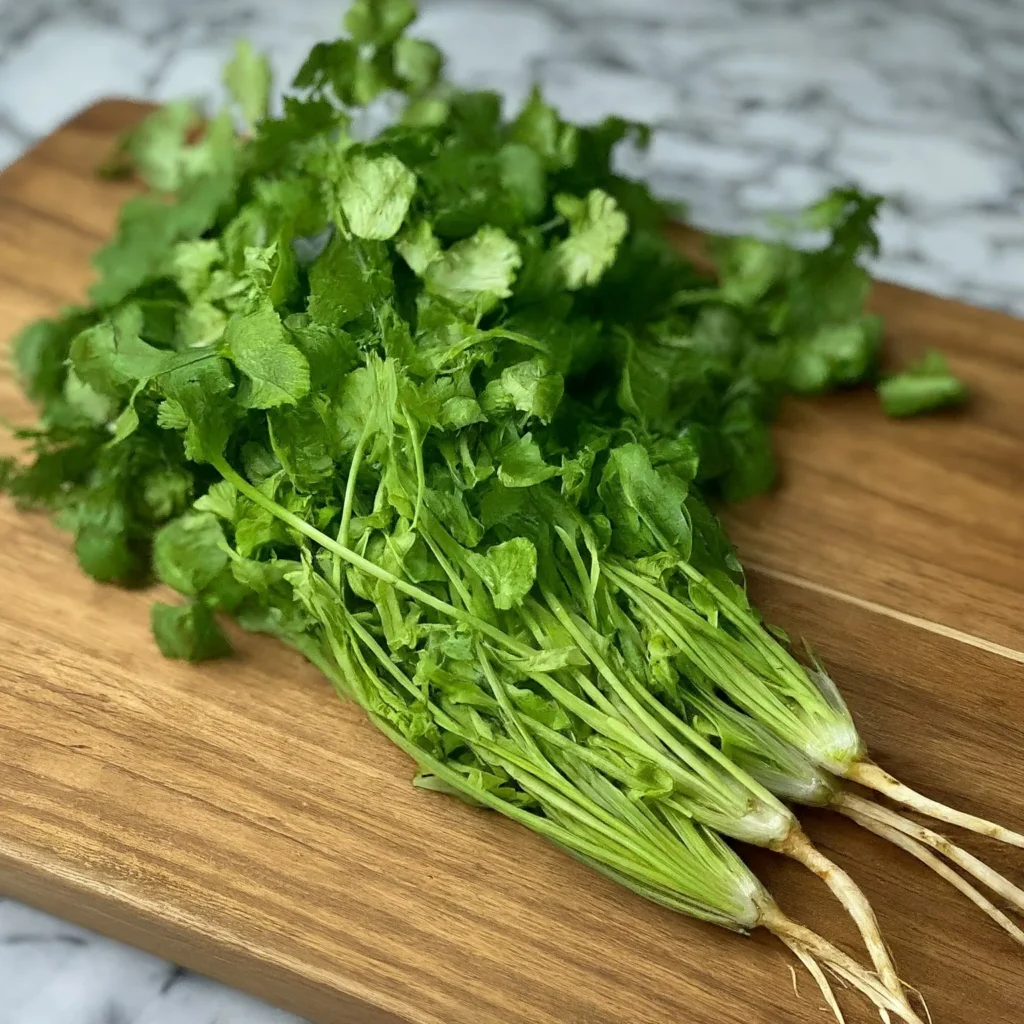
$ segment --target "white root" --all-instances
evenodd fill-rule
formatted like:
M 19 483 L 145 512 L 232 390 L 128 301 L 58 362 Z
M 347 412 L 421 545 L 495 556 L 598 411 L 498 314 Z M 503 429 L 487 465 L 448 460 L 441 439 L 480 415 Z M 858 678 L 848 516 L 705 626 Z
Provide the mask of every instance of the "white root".
M 801 830 L 794 829 L 784 841 L 772 848 L 790 857 L 809 869 L 825 882 L 854 920 L 881 981 L 893 996 L 909 1009 L 909 1004 L 893 960 L 885 943 L 875 914 L 866 896 L 846 872 L 818 850 Z
M 1024 835 L 979 817 L 955 809 L 924 796 L 903 784 L 878 766 L 868 762 L 857 761 L 848 768 L 844 777 L 879 793 L 900 804 L 927 816 L 992 838 L 1018 848 L 1024 848 Z
M 859 824 L 909 853 L 930 868 L 960 891 L 1012 937 L 1019 944 L 1024 946 L 1024 931 L 970 883 L 929 850 L 929 846 L 949 856 L 954 862 L 964 866 L 947 848 L 954 846 L 940 836 L 897 814 L 853 794 L 843 794 L 833 806 L 837 810 Z M 958 852 L 984 869 L 979 871 L 970 867 L 964 868 L 1000 895 L 1005 896 L 1002 885 L 992 885 L 992 876 L 1024 897 L 1016 887 L 1001 875 L 966 852 L 956 848 Z M 920 833 L 925 833 L 930 837 L 926 847 Z M 889 821 L 890 817 L 901 820 L 899 825 Z M 932 837 L 940 844 L 930 841 Z
M 826 1001 L 826 1003 L 839 1024 L 845 1024 L 845 1019 L 839 1006 L 827 977 L 816 960 L 799 945 L 784 937 L 780 937 L 782 942 L 789 948 L 805 967 L 813 978 Z M 794 971 L 793 979 L 794 983 L 794 993 L 799 996 L 796 984 L 796 976 Z
M 772 901 L 765 901 L 760 908 L 760 925 L 768 929 L 796 953 L 798 949 L 818 965 L 822 965 L 837 978 L 866 997 L 880 1013 L 890 1013 L 908 1024 L 923 1024 L 922 1020 L 906 1001 L 891 993 L 877 976 L 813 931 L 791 920 Z

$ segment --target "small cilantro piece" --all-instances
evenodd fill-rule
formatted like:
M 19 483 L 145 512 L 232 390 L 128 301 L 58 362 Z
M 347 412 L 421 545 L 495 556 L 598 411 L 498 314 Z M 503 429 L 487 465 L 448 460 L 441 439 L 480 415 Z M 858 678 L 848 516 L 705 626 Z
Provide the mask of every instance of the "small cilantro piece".
M 192 134 L 198 130 L 202 122 L 202 114 L 193 102 L 180 100 L 171 102 L 150 113 L 124 140 L 122 146 L 137 172 L 149 186 L 159 192 L 173 193 L 183 185 L 187 171 L 186 150 Z
M 453 245 L 427 267 L 424 276 L 428 290 L 460 307 L 471 311 L 478 316 L 489 311 L 502 300 L 511 296 L 516 273 L 522 262 L 518 246 L 500 228 L 482 227 L 471 237 Z
M 354 0 L 344 17 L 344 26 L 357 44 L 378 46 L 393 43 L 404 31 L 414 19 L 416 15 L 416 7 L 412 0 Z
M 433 233 L 429 223 L 425 220 L 419 221 L 402 232 L 395 244 L 396 249 L 417 276 L 423 277 L 431 265 L 441 257 L 442 253 L 441 245 Z
M 536 357 L 531 360 L 515 364 L 503 370 L 499 379 L 490 383 L 484 396 L 496 412 L 505 407 L 518 410 L 529 416 L 535 416 L 546 424 L 552 420 L 562 400 L 564 385 L 562 375 L 551 371 L 546 360 Z
M 876 317 L 864 317 L 849 322 L 821 327 L 812 335 L 796 344 L 788 366 L 788 382 L 794 391 L 805 393 L 818 393 L 831 386 L 854 383 L 867 377 L 876 363 L 881 343 L 881 321 Z
M 545 103 L 538 87 L 534 86 L 526 103 L 511 125 L 511 138 L 530 147 L 539 155 L 547 169 L 555 171 L 570 167 L 576 162 L 578 142 L 576 127 L 563 122 L 554 109 Z
M 425 40 L 402 36 L 393 45 L 393 69 L 395 74 L 410 93 L 421 93 L 431 88 L 436 82 L 443 66 L 443 55 L 435 45 Z
M 385 240 L 393 237 L 401 228 L 416 189 L 416 176 L 396 157 L 389 155 L 370 158 L 357 153 L 344 167 L 338 189 L 338 200 L 349 227 L 356 236 L 367 239 Z
M 618 248 L 628 230 L 628 221 L 612 197 L 600 189 L 592 189 L 584 200 L 568 194 L 556 195 L 554 202 L 556 210 L 568 221 L 570 228 L 569 236 L 555 247 L 555 258 L 567 288 L 573 290 L 596 284 L 602 275 L 614 262 Z
M 165 657 L 196 662 L 209 659 L 229 656 L 233 651 L 232 645 L 217 622 L 211 609 L 200 601 L 194 601 L 186 605 L 174 606 L 158 601 L 151 606 L 151 625 L 154 637 L 161 652 Z
M 556 476 L 560 471 L 558 467 L 546 463 L 539 446 L 530 433 L 526 433 L 510 444 L 503 447 L 498 453 L 498 479 L 504 486 L 512 488 L 530 487 Z
M 377 242 L 346 238 L 336 230 L 326 248 L 313 264 L 309 272 L 308 312 L 314 321 L 328 327 L 341 327 L 358 318 L 389 296 L 393 287 L 390 266 L 385 249 Z
M 195 597 L 207 589 L 228 566 L 225 537 L 220 522 L 212 512 L 194 512 L 176 519 L 164 526 L 156 535 L 154 543 L 154 565 L 157 576 L 161 581 L 186 596 Z
M 936 351 L 928 351 L 919 361 L 900 373 L 884 379 L 878 386 L 878 393 L 884 412 L 891 417 L 905 417 L 940 408 L 961 404 L 966 400 L 968 392 L 965 384 L 951 373 L 946 358 Z
M 689 556 L 692 544 L 692 529 L 685 503 L 688 488 L 684 482 L 673 475 L 664 474 L 652 466 L 649 455 L 640 444 L 630 443 L 612 450 L 602 474 L 599 490 L 610 518 L 617 529 L 615 541 L 625 554 L 634 557 L 666 549 L 678 551 L 685 558 Z
M 309 367 L 304 355 L 292 342 L 277 313 L 268 300 L 263 300 L 247 313 L 235 316 L 228 324 L 225 336 L 225 343 L 233 361 L 244 376 L 238 399 L 246 408 L 267 409 L 286 404 L 293 404 L 306 395 L 310 386 Z
M 522 537 L 516 537 L 506 542 L 494 545 L 484 555 L 469 551 L 466 556 L 467 563 L 486 585 L 491 593 L 497 609 L 507 610 L 520 605 L 532 588 L 537 574 L 537 549 L 531 541 Z
M 256 51 L 247 40 L 240 40 L 236 45 L 233 57 L 225 67 L 223 77 L 225 86 L 240 110 L 244 124 L 249 131 L 253 130 L 267 114 L 272 83 L 272 73 L 269 60 L 265 55 Z

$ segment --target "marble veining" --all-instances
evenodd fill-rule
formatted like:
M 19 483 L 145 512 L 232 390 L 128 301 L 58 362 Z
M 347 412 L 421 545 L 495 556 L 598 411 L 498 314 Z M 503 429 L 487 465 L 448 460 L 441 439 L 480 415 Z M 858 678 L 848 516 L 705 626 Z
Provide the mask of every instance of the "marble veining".
M 514 108 L 535 79 L 572 119 L 593 120 L 613 113 L 650 122 L 658 130 L 648 152 L 622 154 L 624 168 L 647 179 L 665 196 L 688 202 L 694 222 L 720 231 L 761 230 L 765 213 L 792 211 L 836 183 L 851 181 L 891 197 L 880 225 L 884 251 L 875 269 L 881 277 L 1024 316 L 1024 0 L 423 0 L 419 33 L 446 49 L 451 77 L 464 84 L 498 89 Z M 0 167 L 86 104 L 110 94 L 155 99 L 191 94 L 216 104 L 221 64 L 233 39 L 243 34 L 270 53 L 282 83 L 295 71 L 312 42 L 336 33 L 345 0 L 0 0 Z M 0 1024 L 281 1024 L 295 1019 L 197 976 L 7 900 L 0 905 Z

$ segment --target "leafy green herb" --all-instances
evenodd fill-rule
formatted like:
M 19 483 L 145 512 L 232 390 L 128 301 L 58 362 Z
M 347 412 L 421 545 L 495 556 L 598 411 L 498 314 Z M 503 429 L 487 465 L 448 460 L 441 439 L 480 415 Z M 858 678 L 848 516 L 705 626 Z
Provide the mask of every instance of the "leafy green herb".
M 904 417 L 939 408 L 961 404 L 967 399 L 967 386 L 950 372 L 946 358 L 939 353 L 933 351 L 925 354 L 918 363 L 900 373 L 885 379 L 878 385 L 878 393 L 884 412 L 891 417 Z
M 233 58 L 225 67 L 224 82 L 232 98 L 238 106 L 245 126 L 251 130 L 265 117 L 268 109 L 272 78 L 269 59 L 255 51 L 247 41 L 241 39 L 236 46 Z
M 151 623 L 155 639 L 161 651 L 166 657 L 197 661 L 227 656 L 232 653 L 231 644 L 216 621 L 211 610 L 204 604 L 195 602 L 182 606 L 173 606 L 156 601 L 151 608 Z
M 882 1009 L 915 1023 L 863 895 L 836 867 L 826 873 L 859 923 L 886 984 L 788 921 L 719 835 L 782 850 L 822 867 L 791 813 L 764 784 L 791 797 L 821 768 L 854 763 L 864 750 L 838 696 L 788 657 L 746 602 L 741 567 L 705 498 L 739 498 L 770 486 L 774 471 L 768 426 L 783 395 L 849 385 L 873 376 L 881 332 L 864 309 L 878 198 L 836 189 L 800 222 L 824 234 L 818 249 L 742 237 L 715 241 L 716 276 L 707 276 L 671 248 L 661 232 L 666 210 L 644 187 L 613 172 L 613 147 L 647 131 L 617 118 L 588 128 L 566 124 L 536 90 L 511 120 L 494 93 L 462 91 L 439 79 L 442 58 L 432 45 L 404 34 L 416 12 L 410 0 L 357 0 L 345 18 L 349 37 L 316 45 L 297 75 L 279 118 L 268 113 L 269 67 L 243 43 L 224 74 L 233 107 L 201 126 L 193 108 L 176 105 L 150 116 L 122 145 L 151 190 L 125 206 L 115 240 L 99 254 L 91 305 L 28 329 L 14 347 L 20 381 L 42 408 L 39 428 L 23 432 L 34 461 L 2 466 L 0 484 L 23 504 L 52 509 L 73 533 L 80 565 L 97 579 L 133 583 L 153 574 L 188 600 L 153 607 L 152 630 L 164 654 L 193 661 L 231 652 L 217 614 L 285 640 L 311 660 L 420 766 L 417 783 L 508 814 L 645 896 L 738 931 L 767 926 L 806 956 L 822 960 Z M 398 123 L 359 143 L 349 133 L 354 111 L 389 90 L 408 101 Z

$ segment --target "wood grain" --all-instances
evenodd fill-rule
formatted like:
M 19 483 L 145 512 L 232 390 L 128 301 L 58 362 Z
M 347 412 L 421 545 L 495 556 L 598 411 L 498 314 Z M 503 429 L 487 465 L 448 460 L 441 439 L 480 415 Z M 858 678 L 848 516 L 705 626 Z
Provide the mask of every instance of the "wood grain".
M 785 951 L 768 938 L 746 940 L 677 916 L 624 892 L 509 822 L 408 786 L 412 766 L 350 707 L 339 703 L 313 669 L 269 639 L 243 638 L 236 661 L 200 668 L 164 661 L 149 642 L 146 595 L 99 586 L 77 572 L 67 538 L 41 517 L 17 514 L 4 502 L 0 506 L 0 890 L 242 987 L 323 1024 L 770 1024 L 827 1020 L 808 978 L 794 999 Z M 796 583 L 755 575 L 755 595 L 785 627 L 810 639 L 839 680 L 880 760 L 912 783 L 1017 825 L 1024 823 L 1024 767 L 1021 762 L 1024 665 L 855 605 L 843 595 L 875 600 L 1021 647 L 1020 391 L 1024 326 L 896 289 L 883 290 L 900 353 L 939 343 L 979 392 L 965 416 L 891 425 L 855 395 L 827 404 L 792 404 L 781 426 L 785 486 L 732 517 L 747 556 L 839 591 L 830 597 Z M 136 105 L 107 102 L 89 110 L 0 177 L 0 309 L 5 333 L 82 295 L 90 252 L 109 230 L 126 189 L 91 178 L 115 132 L 140 116 Z M 999 930 L 906 857 L 840 821 L 811 815 L 811 832 L 865 883 L 905 976 L 923 990 L 938 1024 L 975 1019 L 1014 1024 L 1024 997 L 1023 958 Z M 816 881 L 768 854 L 751 859 L 789 910 L 854 949 L 852 930 Z M 0 414 L 24 420 L 31 414 L 4 365 L 0 380 Z M 967 843 L 1020 881 L 1023 859 L 980 841 Z M 851 1023 L 873 1018 L 849 999 Z

